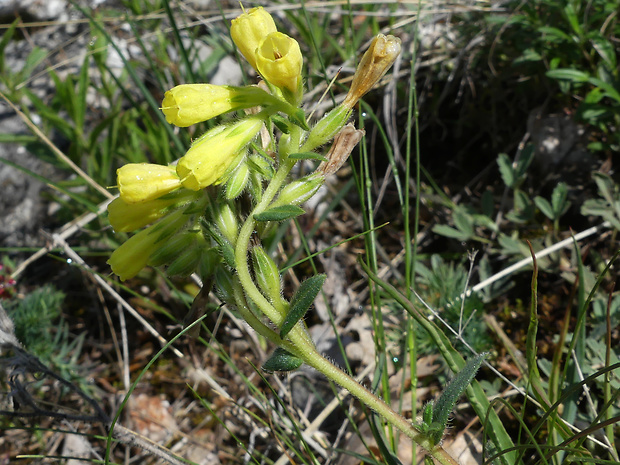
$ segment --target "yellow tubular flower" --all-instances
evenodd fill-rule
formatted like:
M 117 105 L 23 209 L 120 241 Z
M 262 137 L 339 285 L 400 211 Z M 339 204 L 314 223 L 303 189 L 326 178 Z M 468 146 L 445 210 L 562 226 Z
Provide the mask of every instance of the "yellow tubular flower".
M 174 190 L 181 186 L 180 180 L 173 166 L 162 165 L 143 163 L 134 163 L 125 165 L 117 170 L 117 184 L 120 191 L 120 197 L 127 203 L 139 203 L 144 202 L 158 198 Z
M 175 87 L 165 93 L 161 108 L 168 123 L 181 127 L 186 127 L 209 119 L 224 113 L 240 109 L 257 106 L 274 98 L 260 88 L 251 86 L 245 87 L 223 86 L 208 84 L 183 84 Z
M 181 180 L 182 185 L 188 189 L 196 191 L 218 182 L 245 147 L 258 133 L 264 122 L 264 116 L 260 113 L 246 118 L 226 127 L 219 126 L 214 128 L 193 143 L 189 150 L 179 161 L 176 167 L 177 174 Z
M 358 100 L 372 88 L 383 76 L 395 61 L 401 50 L 401 40 L 391 35 L 386 36 L 382 34 L 378 34 L 373 40 L 369 48 L 364 55 L 357 69 L 350 89 L 342 105 L 350 109 L 354 107 Z
M 257 69 L 266 81 L 278 87 L 287 89 L 296 94 L 301 82 L 301 75 L 303 59 L 298 42 L 285 34 L 277 32 L 273 32 L 264 39 L 259 46 L 256 53 Z
M 114 251 L 107 262 L 111 267 L 113 272 L 123 281 L 135 276 L 146 266 L 150 256 L 159 248 L 170 235 L 183 226 L 186 221 L 183 211 L 178 211 L 161 220 L 157 223 L 141 231 L 133 236 Z
M 231 21 L 231 35 L 232 39 L 239 50 L 253 68 L 257 69 L 256 64 L 256 51 L 259 45 L 265 37 L 272 33 L 277 31 L 275 23 L 273 19 L 269 13 L 261 7 L 256 7 L 238 17 Z

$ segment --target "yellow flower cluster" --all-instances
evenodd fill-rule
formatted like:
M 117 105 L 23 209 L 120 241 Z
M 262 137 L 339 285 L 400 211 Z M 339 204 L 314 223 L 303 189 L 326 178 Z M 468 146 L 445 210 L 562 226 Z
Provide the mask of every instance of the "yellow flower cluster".
M 278 32 L 273 19 L 270 14 L 261 7 L 256 7 L 234 19 L 231 23 L 231 36 L 235 44 L 241 53 L 255 70 L 269 83 L 279 88 L 289 91 L 294 95 L 300 96 L 302 82 L 301 75 L 303 59 L 298 42 L 294 39 L 283 33 Z
M 195 141 L 174 167 L 146 163 L 128 164 L 117 170 L 117 185 L 121 194 L 108 207 L 110 223 L 116 232 L 131 232 L 153 223 L 120 246 L 109 259 L 112 270 L 123 280 L 133 277 L 149 262 L 149 257 L 162 248 L 170 238 L 190 227 L 196 216 L 188 212 L 199 210 L 185 207 L 201 201 L 202 196 L 198 191 L 222 182 L 243 163 L 248 145 L 256 136 L 269 116 L 278 111 L 293 113 L 296 109 L 286 101 L 255 86 L 238 87 L 207 84 L 183 84 L 175 87 L 165 93 L 161 108 L 168 123 L 181 127 L 187 127 L 229 112 L 254 107 L 263 107 L 263 111 L 246 117 L 236 122 L 216 126 Z M 300 93 L 302 58 L 298 43 L 284 34 L 278 33 L 272 17 L 261 8 L 256 8 L 233 20 L 231 29 L 234 40 L 240 51 L 271 85 L 296 93 Z
M 400 41 L 391 36 L 378 36 L 364 56 L 344 103 L 333 110 L 310 130 L 301 107 L 303 58 L 298 42 L 284 33 L 278 32 L 274 20 L 265 9 L 258 7 L 245 12 L 231 22 L 231 36 L 238 50 L 268 85 L 240 87 L 208 84 L 181 84 L 165 92 L 161 109 L 168 123 L 181 127 L 187 127 L 233 111 L 252 109 L 242 119 L 217 125 L 195 140 L 176 164 L 167 166 L 145 163 L 128 164 L 117 170 L 117 186 L 121 194 L 108 207 L 110 223 L 116 232 L 130 232 L 148 226 L 119 247 L 108 260 L 113 270 L 123 280 L 133 277 L 147 264 L 169 264 L 169 270 L 190 270 L 199 259 L 185 244 L 199 248 L 201 253 L 210 250 L 206 240 L 196 240 L 199 221 L 208 205 L 213 216 L 218 209 L 203 191 L 207 187 L 225 183 L 224 196 L 226 200 L 234 199 L 249 185 L 248 189 L 255 198 L 260 198 L 263 179 L 269 179 L 270 160 L 254 153 L 247 157 L 248 147 L 269 120 L 284 133 L 277 146 L 284 161 L 289 154 L 309 152 L 333 139 L 346 123 L 355 104 L 385 73 L 400 51 Z M 316 174 L 292 183 L 281 190 L 274 206 L 298 205 L 314 194 L 323 182 L 325 176 L 341 165 L 361 136 L 354 137 L 330 151 L 330 157 L 339 159 L 322 164 Z M 214 223 L 232 245 L 237 233 L 236 221 Z M 283 119 L 277 113 L 284 114 L 295 128 L 296 137 L 289 137 L 287 129 L 277 125 Z M 165 263 L 179 255 L 188 256 L 183 262 Z M 231 210 L 229 217 L 234 219 L 237 213 Z M 183 247 L 183 254 L 176 253 Z

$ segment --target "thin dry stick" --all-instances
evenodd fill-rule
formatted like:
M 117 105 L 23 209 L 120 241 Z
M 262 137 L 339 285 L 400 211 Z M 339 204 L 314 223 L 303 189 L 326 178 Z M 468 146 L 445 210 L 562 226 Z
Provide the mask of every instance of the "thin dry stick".
M 536 259 L 542 258 L 560 249 L 571 246 L 575 242 L 577 242 L 612 226 L 609 222 L 606 221 L 596 226 L 592 227 L 540 251 L 535 254 Z M 500 272 L 472 287 L 472 289 L 464 293 L 459 297 L 463 298 L 469 296 L 474 292 L 481 290 L 506 276 L 507 276 L 522 268 L 532 264 L 532 257 L 528 257 L 506 268 Z
M 84 261 L 80 255 L 75 252 L 63 238 L 56 234 L 53 234 L 52 237 L 55 243 L 62 247 L 67 256 L 71 258 L 76 263 L 88 271 L 93 279 L 121 304 L 124 309 L 125 309 L 144 326 L 147 331 L 157 338 L 157 339 L 163 347 L 167 344 L 166 338 L 164 338 L 132 307 L 100 276 L 93 271 L 88 264 Z M 174 347 L 169 348 L 180 358 L 184 358 L 184 356 L 179 350 Z
M 57 235 L 64 240 L 67 239 L 79 231 L 84 226 L 100 216 L 106 211 L 107 207 L 111 200 L 107 200 L 98 205 L 97 212 L 89 212 L 77 218 L 63 226 Z M 54 247 L 51 243 L 44 247 L 43 247 L 18 266 L 12 274 L 11 276 L 14 280 L 25 271 L 29 265 L 49 252 Z

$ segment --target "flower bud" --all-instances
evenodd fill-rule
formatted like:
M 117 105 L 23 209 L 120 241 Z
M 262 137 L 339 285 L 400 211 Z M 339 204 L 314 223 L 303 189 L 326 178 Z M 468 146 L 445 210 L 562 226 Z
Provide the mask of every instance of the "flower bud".
M 281 278 L 277 267 L 275 263 L 267 254 L 263 248 L 259 246 L 252 247 L 253 266 L 254 272 L 258 286 L 265 295 L 267 297 L 273 302 L 279 302 L 281 298 Z
M 308 137 L 300 149 L 299 152 L 309 152 L 322 145 L 332 140 L 334 137 L 346 123 L 352 112 L 351 109 L 343 105 L 339 105 L 326 114 L 312 129 L 309 134 Z
M 294 181 L 284 187 L 281 191 L 276 201 L 274 203 L 272 207 L 284 205 L 298 205 L 304 203 L 312 197 L 324 183 L 324 176 L 313 174 L 296 181 Z
M 219 230 L 230 243 L 234 246 L 236 242 L 239 227 L 236 213 L 229 203 L 221 202 L 223 203 L 218 204 L 214 219 L 215 223 Z
M 111 267 L 113 272 L 118 275 L 122 282 L 137 275 L 147 264 L 151 255 L 159 248 L 163 245 L 163 241 L 172 235 L 184 225 L 187 219 L 181 210 L 180 210 L 164 218 L 158 222 L 134 235 L 115 250 L 112 254 L 107 262 Z
M 395 61 L 401 50 L 401 40 L 391 35 L 386 36 L 382 34 L 378 34 L 373 40 L 358 66 L 350 89 L 342 104 L 351 110 L 360 98 L 368 92 L 383 76 Z
M 175 87 L 165 93 L 161 108 L 168 123 L 181 127 L 186 127 L 209 119 L 227 112 L 253 107 L 272 102 L 275 98 L 258 87 L 250 86 L 245 87 L 223 86 L 208 84 L 184 84 Z
M 243 162 L 232 172 L 226 183 L 225 195 L 226 199 L 231 200 L 237 198 L 245 188 L 249 179 L 250 170 L 247 162 Z
M 241 53 L 253 68 L 257 69 L 256 64 L 256 51 L 263 39 L 270 34 L 277 31 L 275 23 L 273 19 L 269 13 L 261 7 L 256 7 L 232 20 L 230 32 L 233 41 Z
M 196 193 L 184 190 L 179 192 L 179 195 L 173 194 L 169 194 L 160 198 L 140 203 L 127 203 L 120 197 L 113 200 L 107 207 L 109 221 L 113 229 L 117 232 L 131 232 L 150 224 L 169 213 L 171 209 L 179 207 L 196 198 Z
M 258 133 L 264 122 L 263 115 L 257 114 L 246 118 L 228 126 L 223 127 L 219 126 L 212 129 L 193 143 L 189 150 L 179 161 L 175 168 L 183 186 L 191 190 L 200 190 L 221 180 L 227 170 L 246 146 Z
M 173 166 L 160 165 L 145 163 L 131 163 L 125 165 L 117 170 L 117 182 L 120 192 L 120 197 L 127 203 L 138 203 L 156 199 L 176 189 L 181 186 L 181 182 Z
M 260 44 L 256 51 L 256 65 L 257 69 L 266 81 L 278 87 L 287 89 L 294 94 L 297 94 L 301 81 L 301 75 L 303 59 L 298 42 L 285 34 L 278 32 L 271 32 Z
M 259 174 L 263 177 L 268 180 L 272 179 L 273 175 L 275 174 L 275 170 L 273 160 L 255 152 L 251 154 L 248 158 L 248 162 L 251 166 L 251 171 L 255 172 Z

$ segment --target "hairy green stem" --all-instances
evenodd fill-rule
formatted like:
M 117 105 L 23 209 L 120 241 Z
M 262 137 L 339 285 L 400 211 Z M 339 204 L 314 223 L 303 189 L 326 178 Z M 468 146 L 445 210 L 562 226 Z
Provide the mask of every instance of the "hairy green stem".
M 434 444 L 428 436 L 418 431 L 412 423 L 393 410 L 389 405 L 328 360 L 318 352 L 301 322 L 296 325 L 289 333 L 286 340 L 282 340 L 277 333 L 262 322 L 250 310 L 247 305 L 247 300 L 251 300 L 276 327 L 280 326 L 284 317 L 267 299 L 259 290 L 252 278 L 248 261 L 248 248 L 255 226 L 254 215 L 266 210 L 286 179 L 294 163 L 284 161 L 265 191 L 261 201 L 247 218 L 240 230 L 235 249 L 235 260 L 238 282 L 235 290 L 235 298 L 240 312 L 249 324 L 260 334 L 293 354 L 337 384 L 346 389 L 364 404 L 377 413 L 426 450 L 442 465 L 456 465 L 456 461 L 440 446 Z

